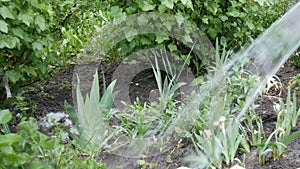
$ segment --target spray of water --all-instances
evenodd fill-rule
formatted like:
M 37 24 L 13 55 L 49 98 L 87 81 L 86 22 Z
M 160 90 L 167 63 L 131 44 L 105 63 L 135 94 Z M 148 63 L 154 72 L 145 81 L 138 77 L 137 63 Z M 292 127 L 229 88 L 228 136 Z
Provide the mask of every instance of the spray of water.
M 298 19 L 300 16 L 300 2 L 291 9 L 280 19 L 274 23 L 267 31 L 260 36 L 248 47 L 235 54 L 229 62 L 223 65 L 220 72 L 214 76 L 207 88 L 200 93 L 197 93 L 192 100 L 186 107 L 174 123 L 173 127 L 170 127 L 168 133 L 172 133 L 175 127 L 182 123 L 190 123 L 196 115 L 191 113 L 198 113 L 194 110 L 198 109 L 203 99 L 219 93 L 215 92 L 220 90 L 220 82 L 224 81 L 226 72 L 232 69 L 237 65 L 242 66 L 247 71 L 257 75 L 259 77 L 259 81 L 252 86 L 245 101 L 245 103 L 242 110 L 238 113 L 235 126 L 240 120 L 253 102 L 257 96 L 264 87 L 269 77 L 275 74 L 286 61 L 297 49 L 300 45 L 300 23 Z
M 252 44 L 235 54 L 227 63 L 223 65 L 221 69 L 209 82 L 208 92 L 203 93 L 199 93 L 194 97 L 193 101 L 188 104 L 185 110 L 178 119 L 178 121 L 189 114 L 195 108 L 201 105 L 201 102 L 210 95 L 214 95 L 221 98 L 224 97 L 223 93 L 219 91 L 225 88 L 220 88 L 220 84 L 226 84 L 226 73 L 230 71 L 234 71 L 236 67 L 241 67 L 243 71 L 248 72 L 252 75 L 257 77 L 257 81 L 253 82 L 247 93 L 247 97 L 245 98 L 243 106 L 237 114 L 232 124 L 228 130 L 231 131 L 239 127 L 240 120 L 245 114 L 258 95 L 266 85 L 269 78 L 276 73 L 279 69 L 287 60 L 300 46 L 300 24 L 298 20 L 300 16 L 300 2 L 291 9 L 280 19 L 274 23 L 271 27 L 255 40 Z M 215 116 L 215 114 L 220 114 L 220 112 L 211 111 L 211 116 Z M 199 167 L 200 163 L 194 164 Z M 210 100 L 216 102 L 220 100 Z M 210 110 L 215 110 L 211 106 Z M 212 105 L 217 105 L 218 104 L 210 104 Z

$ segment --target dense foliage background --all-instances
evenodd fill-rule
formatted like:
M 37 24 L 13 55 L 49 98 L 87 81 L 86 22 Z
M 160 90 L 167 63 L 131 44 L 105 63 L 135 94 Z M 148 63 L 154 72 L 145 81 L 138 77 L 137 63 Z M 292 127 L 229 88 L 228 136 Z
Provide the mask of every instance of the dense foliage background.
M 15 1 L 5 0 L 0 2 L 0 76 L 8 79 L 15 92 L 22 86 L 37 80 L 42 80 L 51 76 L 53 72 L 57 71 L 65 65 L 71 63 L 72 60 L 84 45 L 87 39 L 86 34 L 90 33 L 93 29 L 88 30 L 84 28 L 89 26 L 90 16 L 85 16 L 90 14 L 95 16 L 96 12 L 88 5 L 90 1 L 76 1 L 72 0 L 64 1 L 60 0 L 48 1 L 29 0 L 23 1 Z M 91 8 L 86 8 L 87 5 Z M 86 12 L 84 9 L 88 9 Z

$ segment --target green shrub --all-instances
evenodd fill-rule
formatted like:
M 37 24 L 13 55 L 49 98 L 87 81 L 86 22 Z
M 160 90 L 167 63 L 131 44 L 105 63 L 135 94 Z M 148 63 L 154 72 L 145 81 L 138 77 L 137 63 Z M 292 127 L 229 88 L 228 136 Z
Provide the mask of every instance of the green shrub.
M 114 19 L 126 15 L 144 12 L 153 12 L 166 13 L 182 17 L 194 23 L 209 37 L 212 42 L 218 37 L 228 44 L 230 48 L 235 47 L 239 48 L 239 47 L 255 38 L 267 28 L 285 12 L 288 8 L 288 4 L 290 0 L 277 1 L 263 0 L 254 1 L 238 0 L 223 1 L 219 0 L 214 1 L 206 0 L 202 1 L 182 0 L 147 0 L 125 1 L 115 0 L 110 2 L 109 9 L 111 18 Z M 155 37 L 155 36 L 139 36 L 140 44 L 133 40 L 128 45 L 133 50 L 149 45 L 149 41 L 155 41 L 159 35 Z M 156 44 L 159 45 L 172 41 L 167 38 Z M 124 42 L 120 45 L 120 46 L 124 46 Z
M 97 9 L 94 6 L 98 4 L 92 1 L 60 0 L 49 1 L 27 0 L 22 1 L 18 0 L 14 1 L 6 0 L 0 2 L 0 78 L 5 77 L 15 93 L 23 85 L 38 80 L 48 79 L 55 72 L 67 64 L 72 63 L 72 58 L 74 58 L 86 44 L 95 28 L 91 26 L 102 24 L 103 18 L 98 17 Z M 0 87 L 0 93 L 4 89 Z M 6 85 L 0 83 L 1 86 Z
M 194 24 L 208 37 L 210 41 L 214 43 L 217 37 L 221 40 L 221 45 L 227 44 L 227 50 L 231 48 L 237 50 L 243 45 L 249 43 L 259 35 L 283 14 L 287 10 L 290 0 L 277 1 L 263 0 L 256 1 L 236 0 L 224 1 L 218 0 L 214 1 L 206 0 L 202 1 L 182 0 L 145 0 L 127 1 L 113 0 L 109 2 L 103 2 L 103 10 L 108 12 L 110 17 L 109 20 L 119 18 L 123 16 L 139 13 L 148 12 L 154 12 L 168 14 L 183 18 L 187 21 Z M 201 59 L 193 53 L 192 54 L 191 58 L 187 59 L 186 58 L 191 49 L 176 39 L 158 34 L 153 34 L 142 34 L 131 37 L 126 37 L 115 46 L 111 50 L 106 56 L 106 59 L 112 62 L 120 62 L 124 57 L 142 49 L 154 48 L 165 49 L 177 55 L 188 63 L 193 72 L 198 75 L 205 71 Z M 196 39 L 193 37 L 193 32 L 187 30 L 181 39 Z M 175 22 L 176 23 L 168 23 L 167 27 L 178 26 L 179 23 Z
M 59 58 L 49 57 L 46 52 L 51 43 L 52 38 L 51 38 L 49 29 L 53 19 L 53 10 L 51 6 L 45 3 L 40 3 L 37 1 L 1 1 L 0 4 L 0 44 L 0 76 L 4 76 L 8 78 L 10 82 L 17 84 L 17 82 L 23 81 L 27 78 L 38 77 L 38 75 L 42 75 L 46 76 L 48 74 L 49 66 Z

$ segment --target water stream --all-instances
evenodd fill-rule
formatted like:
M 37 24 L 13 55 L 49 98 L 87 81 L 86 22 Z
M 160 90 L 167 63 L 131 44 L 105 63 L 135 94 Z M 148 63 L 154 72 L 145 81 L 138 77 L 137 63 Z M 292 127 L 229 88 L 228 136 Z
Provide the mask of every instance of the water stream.
M 299 20 L 300 14 L 300 3 L 297 3 L 294 7 L 289 10 L 283 17 L 278 20 L 249 46 L 241 50 L 232 57 L 230 61 L 222 66 L 220 73 L 215 75 L 209 83 L 211 84 L 204 91 L 206 92 L 197 93 L 194 97 L 191 102 L 188 103 L 184 110 L 174 123 L 173 127 L 170 127 L 167 133 L 171 134 L 176 126 L 182 123 L 186 124 L 190 123 L 197 115 L 192 113 L 197 113 L 196 109 L 198 109 L 203 99 L 218 93 L 220 85 L 220 82 L 224 81 L 226 72 L 238 65 L 243 66 L 244 70 L 251 72 L 259 77 L 259 81 L 252 86 L 241 111 L 237 115 L 236 122 L 238 122 L 248 109 L 255 99 L 265 86 L 267 81 L 270 76 L 274 75 L 293 53 L 297 50 L 300 45 L 300 24 Z M 245 61 L 249 61 L 245 65 Z

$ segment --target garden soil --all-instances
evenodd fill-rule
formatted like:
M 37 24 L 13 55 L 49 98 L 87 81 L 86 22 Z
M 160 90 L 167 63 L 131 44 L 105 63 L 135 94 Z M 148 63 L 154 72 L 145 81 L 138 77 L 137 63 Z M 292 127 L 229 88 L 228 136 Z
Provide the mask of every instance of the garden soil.
M 33 116 L 37 118 L 39 122 L 48 114 L 52 112 L 64 112 L 64 101 L 66 101 L 72 105 L 73 105 L 72 92 L 72 79 L 74 66 L 69 66 L 69 67 L 61 71 L 53 77 L 42 83 L 37 83 L 30 86 L 24 87 L 25 95 L 27 97 L 27 101 L 33 101 L 37 104 L 37 108 Z M 267 135 L 273 131 L 276 121 L 276 114 L 273 109 L 274 102 L 278 102 L 279 97 L 284 99 L 286 96 L 288 83 L 291 78 L 298 73 L 300 73 L 300 69 L 293 68 L 288 62 L 278 71 L 277 75 L 280 79 L 283 86 L 280 95 L 278 91 L 273 90 L 267 95 L 260 96 L 256 102 L 259 106 L 256 111 L 262 116 L 264 128 Z M 139 159 L 146 163 L 143 167 L 148 169 L 151 163 L 155 164 L 154 168 L 161 169 L 175 169 L 181 166 L 187 166 L 182 159 L 193 152 L 193 147 L 191 143 L 184 140 L 165 153 L 158 156 L 141 159 Z M 300 137 L 288 146 L 288 147 L 292 152 L 283 157 L 278 162 L 268 158 L 265 165 L 259 165 L 255 148 L 247 155 L 245 160 L 247 169 L 279 169 L 296 168 L 300 167 Z M 147 101 L 150 91 L 157 88 L 154 76 L 151 70 L 141 72 L 134 78 L 130 87 L 130 99 L 133 101 L 138 96 L 142 102 Z M 143 168 L 136 163 L 138 159 L 130 159 L 115 155 L 105 153 L 101 153 L 98 159 L 99 160 L 107 164 L 109 168 L 114 167 L 108 164 L 122 165 L 124 169 L 135 168 Z M 99 74 L 101 75 L 103 70 L 106 79 L 107 84 L 112 81 L 112 75 L 117 66 L 115 65 L 102 64 L 101 72 L 99 68 Z M 49 129 L 41 128 L 41 131 L 49 135 L 53 134 Z M 298 121 L 298 126 L 292 130 L 300 130 L 300 122 Z M 240 160 L 243 161 L 243 155 L 240 155 Z M 34 88 L 34 90 L 28 90 L 29 87 Z M 100 82 L 101 86 L 103 86 L 101 80 Z

